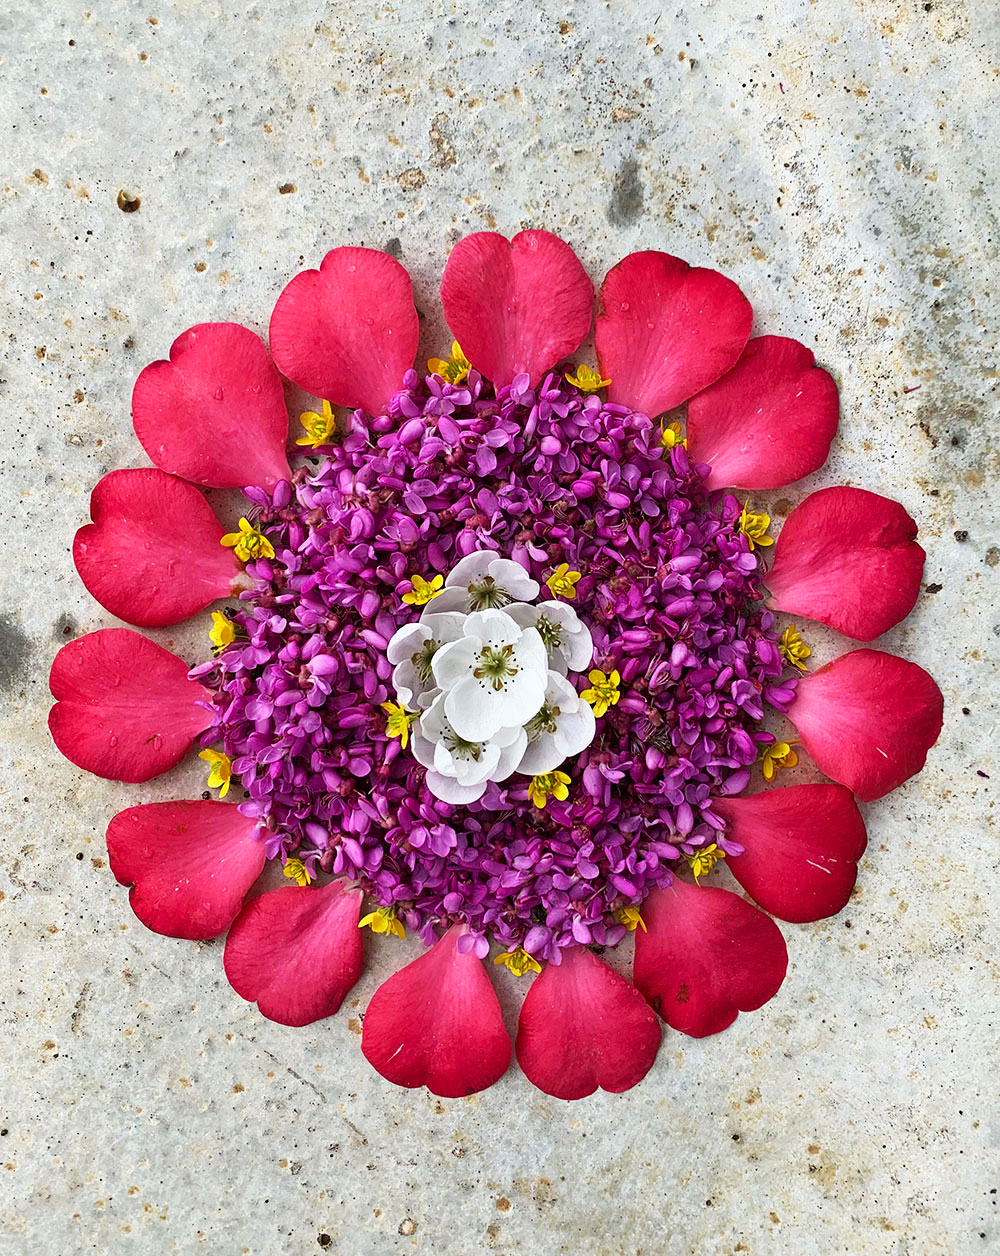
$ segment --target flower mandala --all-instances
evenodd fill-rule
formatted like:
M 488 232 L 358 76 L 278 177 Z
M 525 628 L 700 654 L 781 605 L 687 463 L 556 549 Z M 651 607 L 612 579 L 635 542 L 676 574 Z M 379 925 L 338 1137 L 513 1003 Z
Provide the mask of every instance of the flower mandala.
M 420 938 L 428 949 L 380 986 L 364 1015 L 362 1052 L 389 1081 L 453 1097 L 488 1087 L 507 1071 L 512 1050 L 486 960 L 533 976 L 519 1016 L 516 1059 L 533 1084 L 562 1099 L 631 1088 L 652 1067 L 664 1023 L 694 1037 L 716 1033 L 778 993 L 788 961 L 777 919 L 803 923 L 836 914 L 848 901 L 867 836 L 856 801 L 877 799 L 919 771 L 941 728 L 942 700 L 934 681 L 916 665 L 875 649 L 854 649 L 813 672 L 798 625 L 810 618 L 867 643 L 906 617 L 917 599 L 924 559 L 913 522 L 895 501 L 847 486 L 812 493 L 789 515 L 773 548 L 768 519 L 748 495 L 797 481 L 823 465 L 838 424 L 837 386 L 804 345 L 780 336 L 751 337 L 752 307 L 730 279 L 654 251 L 630 255 L 605 277 L 594 332 L 598 369 L 572 359 L 591 331 L 593 287 L 571 248 L 546 231 L 524 231 L 511 240 L 482 232 L 459 241 L 445 266 L 441 299 L 456 345 L 417 374 L 418 319 L 406 270 L 380 251 L 341 247 L 287 284 L 271 316 L 270 347 L 235 323 L 196 325 L 138 377 L 133 396 L 134 431 L 156 468 L 113 471 L 99 482 L 73 554 L 85 586 L 109 612 L 141 627 L 168 626 L 229 598 L 211 617 L 212 658 L 195 667 L 125 628 L 100 630 L 65 645 L 52 664 L 52 738 L 72 763 L 108 779 L 143 782 L 173 767 L 197 740 L 219 797 L 127 808 L 108 827 L 110 865 L 144 924 L 171 937 L 225 939 L 225 971 L 235 991 L 275 1022 L 301 1026 L 335 1013 L 362 971 L 365 932 Z M 282 375 L 321 400 L 301 417 L 306 464 L 290 468 Z M 248 506 L 228 533 L 195 485 L 242 488 Z M 633 985 L 600 957 L 633 933 Z M 803 748 L 830 783 L 783 784 Z M 760 725 L 767 706 L 787 715 L 797 734 L 780 741 Z M 267 891 L 257 884 L 267 860 L 279 861 L 289 885 Z M 709 883 L 723 865 L 754 901 Z

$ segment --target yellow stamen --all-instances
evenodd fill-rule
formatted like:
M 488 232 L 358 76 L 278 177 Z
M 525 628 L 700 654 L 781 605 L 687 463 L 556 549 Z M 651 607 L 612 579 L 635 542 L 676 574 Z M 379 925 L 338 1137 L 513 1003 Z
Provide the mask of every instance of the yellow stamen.
M 429 359 L 427 365 L 429 371 L 438 375 L 450 384 L 457 385 L 465 381 L 472 367 L 470 362 L 465 357 L 457 341 L 452 344 L 451 358 L 447 359 L 435 358 Z
M 234 549 L 235 556 L 243 563 L 262 558 L 274 558 L 275 552 L 270 540 L 248 522 L 246 518 L 241 518 L 239 522 L 239 532 L 224 535 L 221 539 L 221 545 Z
M 760 759 L 765 780 L 771 781 L 780 769 L 794 767 L 798 761 L 797 754 L 791 745 L 798 744 L 780 741 L 762 748 Z
M 440 575 L 434 575 L 429 582 L 424 577 L 415 574 L 411 578 L 411 591 L 403 594 L 402 599 L 405 604 L 421 606 L 427 604 L 443 592 L 444 577 Z
M 303 862 L 297 858 L 289 858 L 285 863 L 283 871 L 283 875 L 287 878 L 296 882 L 301 888 L 309 885 L 312 879 L 309 874 Z
M 616 917 L 620 923 L 624 925 L 629 932 L 634 932 L 637 928 L 641 928 L 644 933 L 648 930 L 638 907 L 634 906 L 628 906 L 620 909 L 616 912 Z
M 529 800 L 540 809 L 545 809 L 549 796 L 553 797 L 558 801 L 564 801 L 568 798 L 569 792 L 570 776 L 560 770 L 533 776 L 528 787 Z
M 232 767 L 230 757 L 222 752 L 210 749 L 199 752 L 199 757 L 210 765 L 210 770 L 207 785 L 211 788 L 220 788 L 219 798 L 224 798 L 227 794 L 231 785 Z
M 694 874 L 696 880 L 710 871 L 716 863 L 725 858 L 725 852 L 714 843 L 707 846 L 700 848 L 693 853 L 685 857 Z
M 515 976 L 520 977 L 529 971 L 541 973 L 541 964 L 523 949 L 519 947 L 512 952 L 504 952 L 495 957 L 493 961 L 495 965 L 502 965 L 508 968 Z
M 401 746 L 404 750 L 408 745 L 410 726 L 417 717 L 417 713 L 407 711 L 405 707 L 400 704 L 392 702 L 385 702 L 380 705 L 387 715 L 386 728 L 386 733 L 389 738 L 401 738 Z
M 568 563 L 561 563 L 547 579 L 545 583 L 554 597 L 561 596 L 571 601 L 577 596 L 575 586 L 582 577 L 582 573 L 570 570 Z
M 793 625 L 785 629 L 779 643 L 779 650 L 783 657 L 793 666 L 802 671 L 807 670 L 804 660 L 811 655 L 811 650 L 802 640 L 796 626 Z
M 747 537 L 751 551 L 758 547 L 766 547 L 774 544 L 774 539 L 766 534 L 770 524 L 770 516 L 763 512 L 756 513 L 749 510 L 749 499 L 745 504 L 738 523 L 739 530 Z
M 236 628 L 232 621 L 225 615 L 219 612 L 212 612 L 212 626 L 209 633 L 210 639 L 217 653 L 233 642 L 236 635 Z
M 380 907 L 363 917 L 359 922 L 359 928 L 369 926 L 375 934 L 391 934 L 399 938 L 405 938 L 405 929 L 402 922 L 398 920 L 395 907 Z
M 671 422 L 663 427 L 661 434 L 661 443 L 664 448 L 669 450 L 679 446 L 686 448 L 687 444 L 686 438 L 682 434 L 681 424 L 678 422 Z
M 300 423 L 306 433 L 296 440 L 296 445 L 314 448 L 332 445 L 336 436 L 336 419 L 329 401 L 323 399 L 322 404 L 322 412 L 307 411 L 300 414 Z
M 619 687 L 621 678 L 618 670 L 613 670 L 609 676 L 597 668 L 589 672 L 588 677 L 592 687 L 583 691 L 580 696 L 592 706 L 594 710 L 595 717 L 600 718 L 606 713 L 609 707 L 617 704 L 621 696 Z
M 567 373 L 565 377 L 567 381 L 585 395 L 594 393 L 610 384 L 612 380 L 602 378 L 599 372 L 584 364 L 580 364 L 576 369 L 575 373 Z

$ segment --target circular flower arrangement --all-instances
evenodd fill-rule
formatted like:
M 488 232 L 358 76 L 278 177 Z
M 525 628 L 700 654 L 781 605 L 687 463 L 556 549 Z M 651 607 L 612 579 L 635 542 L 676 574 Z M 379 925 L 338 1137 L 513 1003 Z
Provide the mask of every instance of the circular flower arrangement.
M 111 867 L 146 926 L 177 938 L 226 937 L 224 967 L 234 990 L 280 1024 L 303 1025 L 334 1013 L 362 972 L 364 928 L 401 937 L 414 930 L 429 948 L 380 986 L 364 1015 L 362 1052 L 389 1081 L 454 1097 L 487 1087 L 507 1071 L 512 1049 L 484 960 L 535 975 L 520 1010 L 516 1057 L 532 1083 L 562 1099 L 631 1088 L 649 1071 L 661 1040 L 660 1020 L 693 1037 L 716 1033 L 776 994 L 786 972 L 786 947 L 774 920 L 817 921 L 847 903 L 867 837 L 855 799 L 877 799 L 918 771 L 941 728 L 942 700 L 934 681 L 916 665 L 875 649 L 854 649 L 813 673 L 796 625 L 776 626 L 774 611 L 819 621 L 858 641 L 872 641 L 911 611 L 925 560 L 912 521 L 896 502 L 846 486 L 812 493 L 787 518 L 767 570 L 769 517 L 729 492 L 774 489 L 817 470 L 838 427 L 837 388 L 803 344 L 778 336 L 751 337 L 752 307 L 730 279 L 656 251 L 631 254 L 604 279 L 594 333 L 598 371 L 569 360 L 590 334 L 594 291 L 573 250 L 549 232 L 470 235 L 453 249 L 442 280 L 443 311 L 456 338 L 451 357 L 414 372 L 419 323 L 406 270 L 384 253 L 340 247 L 282 291 L 270 322 L 270 347 L 235 323 L 196 325 L 138 377 L 132 402 L 136 435 L 157 468 L 113 471 L 99 482 L 73 554 L 86 588 L 112 613 L 143 628 L 176 623 L 227 597 L 237 602 L 212 614 L 213 658 L 195 668 L 129 629 L 103 629 L 67 644 L 53 661 L 51 735 L 72 763 L 108 779 L 143 782 L 173 767 L 198 738 L 220 798 L 133 806 L 112 819 L 107 836 Z M 306 464 L 292 471 L 287 458 L 288 422 L 280 373 L 323 402 L 301 416 Z M 243 488 L 248 505 L 236 531 L 226 533 L 196 485 Z M 799 742 L 831 782 L 744 791 L 795 763 Z M 633 933 L 634 986 L 599 957 Z M 799 741 L 779 741 L 759 725 L 767 705 L 789 716 Z M 721 861 L 757 904 L 704 880 Z M 272 890 L 257 884 L 269 859 L 295 884 Z

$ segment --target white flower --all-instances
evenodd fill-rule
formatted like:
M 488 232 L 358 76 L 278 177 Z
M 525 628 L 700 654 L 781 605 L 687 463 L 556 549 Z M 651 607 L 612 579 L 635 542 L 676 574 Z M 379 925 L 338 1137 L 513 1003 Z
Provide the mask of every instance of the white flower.
M 593 740 L 596 730 L 596 722 L 592 709 L 562 675 L 550 669 L 543 703 L 538 713 L 525 724 L 528 741 L 524 754 L 517 765 L 517 771 L 526 775 L 536 775 L 553 771 L 566 759 L 583 751 Z
M 564 602 L 552 600 L 532 605 L 517 603 L 505 608 L 506 613 L 524 628 L 535 627 L 548 650 L 549 668 L 565 676 L 568 671 L 582 672 L 589 666 L 593 656 L 593 642 L 589 629 L 582 623 L 573 607 Z
M 431 669 L 431 660 L 441 646 L 462 637 L 465 615 L 458 613 L 432 613 L 419 621 L 406 624 L 396 632 L 388 643 L 387 658 L 394 667 L 392 678 L 398 701 L 410 710 L 429 707 L 439 691 Z
M 433 794 L 447 803 L 463 803 L 475 801 L 483 795 L 489 782 L 505 780 L 514 770 L 526 747 L 528 734 L 521 726 L 502 729 L 489 741 L 473 742 L 459 736 L 446 718 L 444 707 L 446 695 L 441 694 L 415 724 L 412 730 L 411 740 L 414 756 L 427 769 L 426 784 Z
M 444 591 L 434 600 L 434 610 L 472 612 L 501 608 L 515 602 L 531 601 L 538 595 L 539 586 L 523 566 L 515 561 L 499 557 L 495 551 L 476 551 L 459 561 L 446 578 Z
M 547 655 L 540 634 L 533 628 L 523 629 L 504 611 L 492 609 L 470 614 L 465 618 L 462 638 L 443 646 L 434 654 L 431 664 L 434 678 L 445 694 L 444 713 L 458 736 L 473 742 L 487 741 L 502 729 L 522 726 L 537 713 L 543 702 L 547 680 Z

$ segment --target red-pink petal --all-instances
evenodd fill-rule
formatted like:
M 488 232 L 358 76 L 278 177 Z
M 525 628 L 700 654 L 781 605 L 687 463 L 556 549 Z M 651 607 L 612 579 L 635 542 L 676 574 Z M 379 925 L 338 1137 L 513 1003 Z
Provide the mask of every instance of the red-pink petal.
M 150 459 L 161 469 L 202 485 L 218 487 L 270 486 L 291 475 L 285 451 L 288 434 L 288 421 L 281 380 L 262 340 L 253 332 L 235 323 L 210 323 L 193 326 L 173 341 L 169 360 L 155 361 L 143 370 L 136 381 L 132 399 L 134 431 Z
M 678 405 L 716 381 L 736 364 L 750 335 L 753 317 L 751 305 L 735 283 L 716 271 L 691 267 L 685 262 L 664 252 L 646 251 L 629 255 L 609 272 L 600 291 L 595 341 L 601 375 L 610 378 L 609 399 L 654 417 Z
M 689 454 L 693 462 L 711 464 L 708 487 L 759 490 L 785 486 L 817 470 L 825 461 L 839 421 L 838 388 L 829 373 L 816 366 L 813 352 L 796 340 L 775 336 L 751 338 L 733 369 L 689 400 L 686 430 Z
M 846 487 L 832 487 L 809 495 L 787 518 L 778 537 L 773 564 L 764 580 L 771 593 L 769 607 L 820 621 L 857 640 L 871 641 L 902 620 L 912 609 L 919 593 L 925 553 L 914 540 L 918 527 L 899 503 L 868 491 Z
M 777 993 L 787 969 L 787 951 L 780 930 L 768 916 L 730 890 L 690 884 L 675 877 L 669 888 L 651 891 L 641 908 L 647 932 L 635 931 L 634 983 L 653 1008 L 673 1028 L 696 1038 L 722 1031 L 734 1021 L 739 1011 L 756 1010 Z
M 520 1068 L 534 1085 L 554 1097 L 567 1100 L 590 1096 L 598 1087 L 614 1093 L 626 1091 L 642 1080 L 654 1062 L 661 1039 L 660 1024 L 639 991 L 585 947 L 564 948 L 561 964 L 548 964 L 532 984 L 522 1006 L 515 1050 Z
M 264 844 L 257 835 L 261 822 L 242 816 L 236 806 L 221 802 L 200 800 L 156 803 L 132 807 L 114 816 L 107 830 L 107 841 L 111 870 L 118 881 L 131 887 L 130 904 L 137 917 L 151 930 L 173 937 L 201 940 L 215 937 L 223 933 L 240 911 L 243 899 L 261 872 L 265 859 Z
M 187 678 L 188 666 L 181 659 L 141 635 L 126 629 L 103 629 L 67 643 L 56 655 L 50 673 L 50 689 L 57 701 L 49 713 L 49 729 L 58 750 L 75 765 L 106 779 L 142 783 L 174 766 L 188 750 L 194 737 L 211 724 L 211 713 L 196 703 L 209 701 L 211 696 L 204 686 Z
M 713 799 L 713 807 L 729 827 L 728 837 L 744 846 L 743 855 L 730 855 L 726 862 L 736 879 L 763 909 L 783 920 L 798 923 L 816 921 L 836 914 L 847 904 L 856 881 L 857 863 L 868 845 L 864 822 L 851 791 L 838 784 L 804 784 L 774 789 L 751 796 Z
M 413 303 L 411 279 L 403 266 L 388 254 L 368 248 L 339 247 L 326 254 L 319 270 L 306 270 L 295 276 L 280 294 L 271 317 L 269 336 L 274 359 L 282 373 L 312 394 L 336 404 L 380 414 L 392 393 L 401 387 L 403 375 L 413 365 L 419 338 L 418 316 Z
M 241 570 L 232 550 L 220 546 L 224 530 L 200 491 L 184 481 L 154 468 L 112 471 L 98 482 L 91 496 L 91 523 L 78 530 L 73 545 L 74 562 L 85 586 L 102 606 L 125 621 L 145 627 L 156 627 L 177 623 L 231 592 L 233 582 Z
M 510 1063 L 512 1047 L 501 1016 L 498 1000 L 483 964 L 472 951 L 462 954 L 456 947 L 457 926 L 449 931 L 429 950 L 385 981 L 373 995 L 363 1021 L 362 1052 L 375 1069 L 388 1080 L 408 1088 L 424 1085 L 433 1093 L 443 1097 L 460 1097 L 489 1087 L 503 1075 Z
M 521 372 L 528 374 L 534 387 L 549 369 L 576 350 L 590 332 L 594 293 L 592 283 L 570 245 L 544 230 L 525 230 L 508 240 L 498 233 L 476 232 L 457 242 L 448 259 L 440 288 L 445 319 L 468 360 L 499 389 Z
M 362 937 L 358 925 L 363 893 L 340 880 L 320 886 L 282 888 L 260 895 L 243 909 L 226 939 L 224 960 L 226 974 L 235 991 L 247 1001 L 256 1002 L 262 1015 L 283 1025 L 302 1026 L 334 1014 L 361 974 L 363 959 Z
M 884 652 L 862 649 L 847 654 L 800 679 L 788 714 L 799 733 L 804 748 L 824 773 L 852 790 L 864 802 L 882 797 L 922 769 L 927 752 L 939 737 L 943 716 L 943 697 L 933 678 L 916 664 Z

